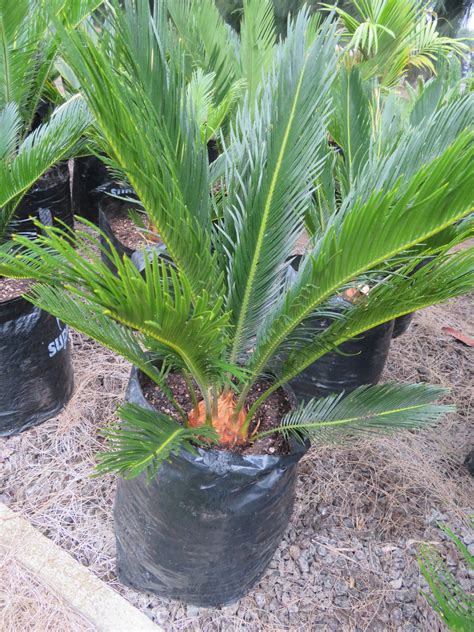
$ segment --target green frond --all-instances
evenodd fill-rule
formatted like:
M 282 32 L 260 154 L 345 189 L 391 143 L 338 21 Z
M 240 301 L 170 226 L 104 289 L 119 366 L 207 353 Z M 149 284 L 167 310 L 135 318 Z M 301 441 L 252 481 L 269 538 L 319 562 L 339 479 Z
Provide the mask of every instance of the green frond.
M 212 427 L 189 428 L 179 425 L 174 419 L 160 412 L 146 409 L 134 404 L 124 404 L 118 411 L 118 415 L 123 423 L 120 427 L 114 428 L 104 433 L 107 439 L 107 451 L 99 455 L 97 468 L 98 474 L 117 473 L 127 479 L 136 477 L 145 471 L 149 482 L 155 476 L 162 463 L 170 459 L 181 450 L 186 450 L 194 454 L 197 446 L 207 446 L 216 440 L 216 433 Z
M 334 10 L 338 16 L 342 27 L 342 36 L 347 41 L 346 56 L 347 63 L 356 63 L 365 78 L 377 78 L 385 89 L 395 87 L 410 68 L 425 69 L 435 74 L 435 62 L 448 59 L 450 55 L 465 55 L 468 49 L 464 42 L 441 36 L 438 31 L 438 20 L 435 14 L 430 10 L 429 3 L 416 0 L 354 0 L 353 5 L 357 12 L 355 16 L 336 6 L 323 5 L 326 10 Z
M 17 236 L 14 241 L 24 249 L 4 256 L 1 270 L 7 272 L 9 265 L 41 283 L 49 282 L 65 289 L 71 297 L 81 301 L 94 314 L 104 315 L 123 326 L 140 333 L 146 348 L 167 353 L 177 365 L 186 367 L 195 378 L 203 393 L 207 392 L 210 383 L 221 380 L 222 372 L 219 363 L 228 342 L 228 315 L 223 313 L 221 304 L 213 300 L 204 289 L 194 301 L 186 277 L 180 277 L 172 266 L 159 259 L 155 252 L 151 261 L 146 257 L 144 270 L 141 274 L 128 257 L 121 259 L 110 244 L 112 261 L 117 270 L 116 276 L 93 250 L 97 242 L 85 232 L 79 231 L 74 235 L 55 228 L 44 228 L 45 236 L 39 236 L 32 244 L 25 238 Z M 54 295 L 44 293 L 40 286 L 28 296 L 33 303 L 39 301 L 45 309 L 61 309 L 59 304 L 50 305 L 41 301 Z M 74 326 L 79 329 L 84 326 L 79 319 Z M 61 314 L 65 321 L 67 315 Z
M 16 207 L 22 197 L 47 170 L 58 162 L 71 156 L 78 147 L 81 140 L 91 121 L 91 115 L 80 96 L 76 96 L 57 109 L 49 121 L 41 126 L 23 140 L 14 153 L 5 154 L 0 163 L 0 243 L 2 242 L 12 218 Z M 6 140 L 15 129 L 7 130 L 9 120 L 3 111 L 0 115 L 0 133 Z
M 215 73 L 205 74 L 201 69 L 197 69 L 193 73 L 190 81 L 187 87 L 187 96 L 191 110 L 200 127 L 203 143 L 207 144 L 211 139 L 216 137 L 225 120 L 234 106 L 240 98 L 244 89 L 244 81 L 236 82 L 229 90 L 225 97 L 218 103 L 215 98 Z
M 453 406 L 434 404 L 436 400 L 446 394 L 446 389 L 424 384 L 386 384 L 373 386 L 362 386 L 347 395 L 343 394 L 335 395 L 301 404 L 296 410 L 285 415 L 278 430 L 286 434 L 293 433 L 309 436 L 316 445 L 333 442 L 340 442 L 347 438 L 351 439 L 358 435 L 373 436 L 382 433 L 388 433 L 403 429 L 419 428 L 435 423 L 442 415 L 455 410 Z M 274 431 L 274 430 L 259 434 L 257 438 Z
M 330 133 L 334 140 L 343 151 L 344 182 L 346 190 L 350 190 L 354 179 L 366 163 L 372 141 L 372 122 L 371 113 L 373 105 L 372 87 L 370 83 L 364 82 L 357 67 L 347 69 L 343 67 L 339 72 L 335 84 L 335 97 L 334 108 L 331 119 Z
M 13 103 L 9 103 L 3 110 L 0 110 L 0 161 L 11 160 L 15 152 L 20 140 L 20 133 L 22 123 L 19 114 L 17 105 Z
M 172 23 L 177 33 L 181 47 L 185 52 L 189 62 L 191 72 L 198 68 L 207 74 L 215 73 L 216 79 L 215 83 L 216 99 L 218 103 L 226 98 L 234 83 L 240 79 L 238 68 L 238 59 L 235 52 L 232 30 L 225 23 L 219 12 L 214 0 L 167 0 L 166 4 L 169 12 Z
M 474 601 L 473 596 L 465 591 L 449 569 L 441 556 L 433 545 L 422 544 L 418 552 L 418 562 L 420 569 L 430 588 L 431 594 L 423 593 L 426 599 L 450 630 L 457 632 L 470 632 L 474 618 Z
M 195 298 L 203 289 L 218 297 L 222 283 L 211 253 L 209 232 L 210 222 L 210 210 L 206 148 L 201 139 L 199 127 L 183 105 L 186 98 L 186 87 L 175 63 L 169 63 L 158 32 L 150 19 L 148 0 L 137 0 L 139 11 L 130 11 L 123 15 L 118 9 L 112 19 L 114 39 L 104 38 L 97 43 L 84 29 L 74 34 L 63 32 L 63 45 L 68 57 L 68 62 L 81 83 L 83 92 L 100 130 L 96 140 L 100 148 L 123 172 L 133 187 L 178 269 L 187 278 Z
M 348 199 L 345 211 L 335 216 L 326 231 L 303 261 L 294 284 L 286 291 L 261 327 L 254 353 L 250 361 L 250 367 L 258 375 L 290 333 L 320 305 L 324 303 L 344 286 L 366 272 L 378 269 L 386 261 L 427 240 L 469 214 L 472 209 L 471 181 L 473 174 L 473 151 L 472 134 L 468 131 L 460 134 L 458 140 L 446 149 L 441 156 L 424 166 L 412 178 L 402 178 L 389 189 L 384 191 L 372 190 L 366 201 Z
M 291 380 L 319 358 L 347 340 L 354 338 L 368 330 L 403 315 L 469 292 L 474 285 L 474 248 L 447 257 L 443 255 L 436 258 L 421 269 L 413 273 L 414 263 L 409 264 L 372 288 L 367 297 L 346 310 L 328 327 L 323 331 L 316 331 L 308 324 L 299 343 L 290 337 L 285 343 L 290 349 L 290 353 L 280 368 L 276 386 Z
M 222 248 L 227 262 L 228 307 L 232 312 L 235 328 L 232 360 L 242 357 L 253 342 L 257 326 L 280 291 L 282 280 L 282 267 L 303 229 L 305 211 L 311 202 L 314 178 L 318 175 L 321 162 L 315 164 L 314 157 L 325 138 L 325 127 L 330 103 L 328 98 L 336 62 L 334 28 L 327 22 L 310 48 L 306 50 L 305 34 L 308 22 L 308 15 L 303 11 L 289 28 L 288 35 L 277 54 L 276 73 L 270 75 L 251 116 L 248 102 L 240 109 L 224 160 L 225 171 L 224 186 L 226 194 L 223 204 Z
M 244 0 L 243 7 L 243 16 L 240 29 L 240 57 L 241 73 L 247 85 L 249 104 L 253 107 L 259 86 L 264 76 L 271 70 L 274 59 L 274 55 L 276 44 L 276 36 L 274 14 L 274 6 L 272 0 Z

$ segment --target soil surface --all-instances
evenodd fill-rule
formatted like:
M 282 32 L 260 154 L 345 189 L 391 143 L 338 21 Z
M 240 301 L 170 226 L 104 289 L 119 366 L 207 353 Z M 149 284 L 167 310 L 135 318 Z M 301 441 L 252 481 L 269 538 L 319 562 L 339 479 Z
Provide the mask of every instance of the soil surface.
M 32 281 L 28 279 L 12 279 L 0 277 L 0 303 L 6 302 L 19 297 L 26 293 L 32 285 Z
M 116 205 L 112 204 L 104 210 L 113 233 L 118 240 L 125 246 L 133 250 L 138 250 L 150 243 L 156 243 L 160 241 L 158 237 L 147 233 L 148 228 L 140 229 L 130 216 L 130 209 L 127 205 L 121 204 Z
M 436 523 L 450 524 L 474 555 L 474 534 L 467 518 L 474 512 L 474 482 L 463 463 L 473 446 L 473 350 L 444 331 L 445 326 L 474 336 L 472 297 L 464 297 L 417 313 L 408 332 L 392 343 L 383 381 L 426 382 L 449 386 L 452 390 L 446 401 L 456 403 L 457 411 L 442 418 L 435 428 L 356 444 L 348 448 L 314 445 L 301 462 L 293 518 L 264 577 L 244 599 L 223 609 L 200 609 L 120 586 L 116 574 L 113 524 L 114 476 L 91 478 L 97 453 L 104 447 L 99 431 L 114 421 L 116 407 L 122 402 L 131 369 L 127 362 L 84 337 L 74 335 L 75 396 L 60 416 L 16 437 L 0 441 L 0 498 L 169 632 L 438 632 L 446 629 L 419 590 L 428 590 L 415 558 L 421 541 L 433 542 L 465 589 L 473 590 L 473 575 Z M 27 631 L 24 614 L 8 632 Z M 10 610 L 8 621 L 15 621 Z
M 253 418 L 249 430 L 250 437 L 258 432 L 263 432 L 279 426 L 284 415 L 290 411 L 291 405 L 289 398 L 283 389 L 279 390 L 271 394 L 259 409 Z M 236 446 L 231 450 L 242 454 L 287 454 L 289 450 L 289 444 L 281 434 L 273 434 L 243 446 Z M 169 402 L 167 398 L 157 385 L 146 376 L 142 375 L 140 380 L 146 400 L 158 410 L 168 414 L 180 422 L 179 416 Z M 191 396 L 184 379 L 180 374 L 170 374 L 168 378 L 167 383 L 180 406 L 189 414 L 193 407 Z M 264 382 L 259 382 L 253 386 L 247 399 L 247 410 L 271 384 Z M 220 446 L 213 446 L 217 450 Z

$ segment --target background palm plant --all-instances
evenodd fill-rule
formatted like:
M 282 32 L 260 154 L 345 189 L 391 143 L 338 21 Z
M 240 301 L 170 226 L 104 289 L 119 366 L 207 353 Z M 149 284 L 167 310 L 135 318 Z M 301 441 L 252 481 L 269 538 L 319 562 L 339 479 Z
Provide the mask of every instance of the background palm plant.
M 19 107 L 16 103 L 8 103 L 0 112 L 0 243 L 4 242 L 10 233 L 15 230 L 13 219 L 17 208 L 25 194 L 43 174 L 60 161 L 71 156 L 79 147 L 80 140 L 92 120 L 83 100 L 78 96 L 73 98 L 58 108 L 47 123 L 40 126 L 37 130 L 22 138 L 23 127 Z
M 459 583 L 447 566 L 442 557 L 433 545 L 424 544 L 419 548 L 418 561 L 421 572 L 427 581 L 430 588 L 431 594 L 423 593 L 427 600 L 450 630 L 457 632 L 468 632 L 472 627 L 472 622 L 474 618 L 474 599 L 472 594 L 468 594 Z M 444 525 L 439 525 L 442 530 L 450 537 L 463 557 L 469 569 L 474 571 L 474 557 L 458 536 L 448 527 Z M 474 527 L 474 521 L 471 517 L 471 527 Z
M 83 100 L 77 96 L 65 102 L 54 83 L 55 72 L 54 66 L 58 56 L 59 39 L 55 34 L 52 20 L 57 19 L 67 28 L 74 28 L 101 4 L 103 0 L 76 0 L 67 3 L 63 0 L 48 2 L 44 0 L 19 0 L 13 3 L 1 0 L 0 5 L 0 237 L 0 243 L 4 242 L 19 203 L 23 196 L 47 170 L 63 159 L 70 157 L 91 119 Z M 32 131 L 39 106 L 43 99 L 63 103 L 50 119 L 36 131 Z
M 451 133 L 449 142 L 426 134 L 420 147 L 408 137 L 398 145 L 396 157 L 369 163 L 364 178 L 371 188 L 354 190 L 311 243 L 293 282 L 288 281 L 288 262 L 314 202 L 314 183 L 323 171 L 326 139 L 337 60 L 335 25 L 328 19 L 317 30 L 305 10 L 289 25 L 287 40 L 276 44 L 275 63 L 257 90 L 254 103 L 247 96 L 237 111 L 220 164 L 210 173 L 205 146 L 193 108 L 188 106 L 186 74 L 179 60 L 169 58 L 162 43 L 169 35 L 167 21 L 156 14 L 150 19 L 147 0 L 126 1 L 124 12 L 115 4 L 113 38 L 104 38 L 98 45 L 85 30 L 63 36 L 64 55 L 78 77 L 97 126 L 94 141 L 131 183 L 165 244 L 172 263 L 152 255 L 141 274 L 130 261 L 109 253 L 118 273 L 115 277 L 94 251 L 101 244 L 85 230 L 74 235 L 52 227 L 33 245 L 17 236 L 14 253 L 4 246 L 0 260 L 0 273 L 37 279 L 29 300 L 126 357 L 161 387 L 176 411 L 175 417 L 125 404 L 120 413 L 126 427 L 112 432 L 110 453 L 103 458 L 101 468 L 134 476 L 146 468 L 153 473 L 169 454 L 192 442 L 220 440 L 227 445 L 248 441 L 253 414 L 268 396 L 336 345 L 378 324 L 418 308 L 464 293 L 473 285 L 473 251 L 448 255 L 448 245 L 429 247 L 427 241 L 468 214 L 472 204 L 470 185 L 474 150 L 471 133 L 462 128 Z M 308 432 L 315 437 L 413 427 L 434 421 L 446 408 L 432 403 L 444 391 L 427 385 L 392 386 L 363 388 L 346 400 L 330 398 L 319 403 L 312 401 L 285 417 L 279 430 Z M 317 334 L 303 324 L 311 316 L 331 313 L 331 298 L 363 279 L 377 278 L 386 273 L 370 295 L 336 316 L 328 329 Z M 183 373 L 199 402 L 193 412 L 201 425 L 190 427 L 189 411 L 182 410 L 165 381 L 170 371 Z M 264 383 L 263 395 L 250 407 L 246 399 L 254 383 Z M 216 413 L 225 404 L 229 412 L 223 428 L 215 428 Z M 429 253 L 432 263 L 414 273 L 415 264 Z M 398 159 L 411 167 L 403 173 L 395 170 Z M 211 223 L 218 206 L 220 222 Z M 416 165 L 410 154 L 417 148 Z
M 385 88 L 397 85 L 409 69 L 426 70 L 435 73 L 435 62 L 446 58 L 452 52 L 462 55 L 468 52 L 469 48 L 464 42 L 442 35 L 438 32 L 438 19 L 432 8 L 432 3 L 418 0 L 352 0 L 351 4 L 357 11 L 356 15 L 334 5 L 325 5 L 328 9 L 336 11 L 341 20 L 343 37 L 347 43 L 346 63 L 351 64 L 356 63 L 365 77 L 377 77 Z
M 467 82 L 462 80 L 460 65 L 457 60 L 453 60 L 441 68 L 438 76 L 427 81 L 420 79 L 415 87 L 407 87 L 407 94 L 402 97 L 396 92 L 384 93 L 374 81 L 364 79 L 358 67 L 342 68 L 333 85 L 333 108 L 329 129 L 329 140 L 320 152 L 324 163 L 319 175 L 314 209 L 308 214 L 308 227 L 310 234 L 324 230 L 329 217 L 345 207 L 348 198 L 367 197 L 374 187 L 391 188 L 398 177 L 415 173 L 423 163 L 440 156 L 463 130 L 469 130 L 474 112 L 474 98 Z

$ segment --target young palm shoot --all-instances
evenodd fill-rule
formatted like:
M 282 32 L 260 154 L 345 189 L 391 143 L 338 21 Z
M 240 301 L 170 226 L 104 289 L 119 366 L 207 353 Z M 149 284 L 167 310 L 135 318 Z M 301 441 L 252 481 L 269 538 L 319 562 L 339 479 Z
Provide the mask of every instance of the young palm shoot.
M 95 141 L 128 178 L 166 246 L 172 263 L 147 257 L 141 274 L 130 261 L 110 254 L 118 275 L 114 276 L 93 249 L 99 243 L 85 230 L 74 236 L 52 227 L 33 245 L 17 236 L 14 255 L 6 247 L 0 252 L 0 273 L 38 280 L 27 298 L 130 360 L 167 394 L 173 413 L 125 405 L 119 413 L 125 423 L 113 430 L 108 454 L 102 460 L 100 469 L 134 477 L 144 470 L 153 473 L 174 452 L 213 441 L 230 450 L 259 440 L 255 414 L 271 395 L 320 356 L 361 332 L 404 313 L 465 293 L 473 285 L 473 251 L 449 255 L 446 248 L 433 249 L 433 262 L 409 276 L 420 257 L 418 246 L 469 214 L 472 208 L 471 186 L 474 151 L 472 132 L 451 129 L 452 139 L 439 149 L 439 131 L 416 150 L 422 159 L 411 165 L 409 138 L 399 145 L 397 156 L 411 167 L 398 175 L 389 160 L 369 164 L 363 176 L 371 187 L 348 197 L 341 211 L 331 216 L 305 255 L 294 281 L 287 281 L 288 260 L 304 228 L 324 161 L 316 159 L 326 138 L 337 59 L 336 27 L 329 18 L 316 33 L 305 9 L 289 24 L 287 38 L 276 46 L 275 63 L 257 90 L 254 102 L 247 97 L 238 109 L 224 153 L 220 192 L 220 222 L 212 224 L 214 205 L 205 145 L 193 109 L 187 106 L 187 84 L 182 65 L 168 59 L 157 29 L 149 27 L 150 46 L 139 61 L 131 52 L 135 35 L 125 14 L 116 6 L 112 56 L 110 41 L 95 43 L 84 29 L 64 39 L 64 54 L 79 80 L 99 131 Z M 434 422 L 450 408 L 434 403 L 442 390 L 422 384 L 366 388 L 352 394 L 348 400 L 312 401 L 285 416 L 276 432 L 308 433 L 316 440 L 418 427 Z M 323 333 L 302 326 L 307 318 L 331 313 L 330 300 L 351 285 L 397 267 L 397 274 L 391 274 L 366 298 L 337 316 Z M 184 410 L 167 378 L 180 373 L 190 388 L 193 405 Z M 148 12 L 148 1 L 136 0 L 137 11 Z M 248 397 L 255 385 L 259 386 L 259 397 Z

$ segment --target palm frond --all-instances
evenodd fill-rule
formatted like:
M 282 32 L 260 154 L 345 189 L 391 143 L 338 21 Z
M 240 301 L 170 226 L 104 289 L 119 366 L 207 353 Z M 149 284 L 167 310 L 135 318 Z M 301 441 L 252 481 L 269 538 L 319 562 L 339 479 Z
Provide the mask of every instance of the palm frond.
M 372 121 L 371 117 L 372 103 L 371 85 L 363 81 L 357 66 L 349 69 L 343 68 L 339 72 L 335 85 L 336 91 L 334 110 L 332 116 L 330 130 L 331 135 L 337 144 L 342 149 L 344 172 L 344 178 L 345 190 L 349 190 L 352 186 L 353 180 L 362 169 L 366 162 L 372 141 Z
M 164 461 L 170 460 L 172 456 L 183 450 L 194 453 L 197 446 L 207 446 L 217 439 L 215 429 L 208 427 L 190 428 L 179 425 L 174 419 L 160 412 L 146 409 L 134 404 L 125 404 L 119 409 L 117 414 L 123 422 L 122 427 L 112 429 L 104 433 L 107 439 L 107 451 L 99 455 L 97 469 L 99 474 L 112 473 L 118 473 L 127 479 L 135 477 L 145 472 L 149 481 L 153 478 Z
M 207 74 L 215 73 L 216 79 L 215 83 L 216 101 L 220 102 L 226 98 L 234 83 L 241 78 L 238 71 L 238 60 L 234 46 L 232 30 L 225 23 L 219 12 L 214 0 L 167 0 L 166 4 L 173 24 L 179 37 L 179 41 L 190 62 L 191 72 L 198 68 Z
M 430 604 L 450 630 L 457 632 L 467 632 L 471 630 L 474 617 L 474 601 L 473 596 L 464 590 L 448 567 L 439 553 L 433 545 L 422 544 L 418 552 L 418 561 L 421 572 L 427 581 L 432 594 L 422 593 Z M 455 534 L 448 528 L 442 527 L 453 540 L 464 555 L 467 562 L 473 568 L 473 558 L 465 546 Z
M 262 325 L 250 366 L 257 376 L 287 336 L 321 304 L 364 272 L 375 270 L 387 260 L 407 251 L 418 243 L 422 243 L 468 214 L 472 208 L 472 199 L 470 182 L 472 178 L 474 149 L 471 132 L 466 131 L 436 159 L 418 170 L 412 178 L 401 178 L 392 189 L 385 191 L 373 191 L 365 202 L 349 200 L 346 212 L 335 216 L 326 231 L 303 261 L 295 282 L 285 294 Z
M 382 433 L 389 433 L 401 429 L 410 429 L 422 427 L 435 423 L 441 415 L 454 411 L 454 406 L 434 404 L 436 400 L 446 394 L 446 389 L 426 384 L 385 384 L 373 386 L 363 386 L 346 395 L 344 393 L 317 400 L 313 399 L 307 403 L 303 403 L 294 411 L 289 413 L 283 418 L 281 426 L 276 429 L 286 434 L 293 433 L 309 436 L 315 443 L 319 444 L 344 441 L 344 437 L 352 438 L 357 435 L 372 436 Z M 262 432 L 258 437 L 273 431 Z
M 435 74 L 435 62 L 448 59 L 451 54 L 464 55 L 469 51 L 467 45 L 459 40 L 441 36 L 438 31 L 438 17 L 430 10 L 429 3 L 416 0 L 361 0 L 352 2 L 357 12 L 356 17 L 337 6 L 324 5 L 324 9 L 337 11 L 342 27 L 342 35 L 347 41 L 346 63 L 358 65 L 365 78 L 377 78 L 385 88 L 392 88 L 398 84 L 409 68 L 426 69 Z
M 240 31 L 240 55 L 241 73 L 247 84 L 249 102 L 252 108 L 257 94 L 258 87 L 262 79 L 271 69 L 274 59 L 274 53 L 276 45 L 276 36 L 274 14 L 274 6 L 272 0 L 244 0 L 243 7 L 243 16 Z
M 204 289 L 194 302 L 186 277 L 180 277 L 172 266 L 160 260 L 155 252 L 151 261 L 145 256 L 145 269 L 141 274 L 128 257 L 121 259 L 109 242 L 113 264 L 117 270 L 116 277 L 94 251 L 96 240 L 80 230 L 74 235 L 55 228 L 44 227 L 45 234 L 32 243 L 20 236 L 15 236 L 15 242 L 23 247 L 22 251 L 5 254 L 1 272 L 8 271 L 8 265 L 14 266 L 16 261 L 16 275 L 23 274 L 42 283 L 48 282 L 64 288 L 72 298 L 83 301 L 92 314 L 101 314 L 124 326 L 141 334 L 147 349 L 165 351 L 174 358 L 175 365 L 186 367 L 193 375 L 204 394 L 213 380 L 221 380 L 222 372 L 220 361 L 228 341 L 228 315 L 222 313 L 222 305 L 214 301 Z M 58 310 L 61 306 L 55 300 L 56 295 L 48 293 L 38 285 L 28 297 L 32 302 L 41 304 L 45 310 Z M 82 331 L 85 323 L 78 318 L 75 327 Z M 47 304 L 47 298 L 53 298 L 54 304 Z M 61 314 L 66 321 L 68 314 Z
M 310 203 L 314 180 L 322 163 L 315 164 L 313 156 L 325 139 L 324 123 L 327 118 L 329 106 L 328 97 L 336 63 L 334 31 L 333 26 L 327 21 L 308 52 L 305 47 L 305 34 L 308 22 L 308 15 L 303 11 L 289 28 L 288 36 L 278 53 L 276 75 L 271 75 L 251 117 L 248 102 L 241 108 L 226 156 L 224 187 L 226 194 L 223 211 L 224 216 L 222 241 L 227 261 L 228 306 L 232 311 L 235 330 L 232 356 L 233 361 L 246 351 L 252 343 L 257 325 L 279 292 L 282 267 L 302 231 L 305 211 Z
M 13 103 L 9 103 L 3 110 L 0 110 L 0 161 L 11 160 L 15 152 L 20 141 L 21 121 L 19 114 L 17 105 Z
M 206 148 L 202 141 L 199 128 L 183 104 L 186 98 L 183 80 L 174 63 L 169 63 L 158 32 L 151 19 L 147 0 L 137 0 L 138 10 L 122 14 L 118 9 L 113 17 L 113 36 L 96 43 L 85 30 L 73 34 L 63 31 L 63 44 L 68 56 L 68 61 L 81 83 L 85 97 L 100 129 L 96 140 L 101 149 L 123 172 L 133 187 L 181 274 L 186 276 L 195 297 L 204 289 L 214 296 L 218 295 L 222 282 L 214 265 L 209 236 L 210 212 Z M 148 45 L 143 48 L 141 38 L 146 38 Z
M 249 416 L 269 394 L 295 377 L 314 362 L 346 341 L 354 338 L 370 329 L 403 315 L 469 292 L 474 284 L 474 254 L 473 249 L 448 256 L 441 255 L 414 273 L 415 262 L 411 262 L 388 278 L 384 278 L 364 299 L 344 311 L 326 315 L 332 323 L 322 331 L 316 322 L 307 321 L 288 336 L 280 351 L 283 361 L 275 368 L 278 378 L 253 406 Z M 443 248 L 449 249 L 449 244 Z
M 91 122 L 91 116 L 82 98 L 77 95 L 57 109 L 51 119 L 23 140 L 14 155 L 6 154 L 0 162 L 0 220 L 0 243 L 6 233 L 18 203 L 22 197 L 47 170 L 58 162 L 71 156 L 78 147 L 84 134 Z M 3 117 L 0 121 L 4 125 L 8 125 L 8 118 Z M 9 133 L 6 129 L 1 133 L 8 139 Z

